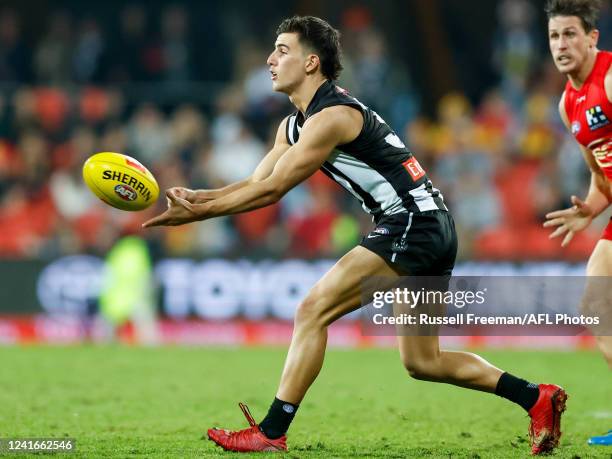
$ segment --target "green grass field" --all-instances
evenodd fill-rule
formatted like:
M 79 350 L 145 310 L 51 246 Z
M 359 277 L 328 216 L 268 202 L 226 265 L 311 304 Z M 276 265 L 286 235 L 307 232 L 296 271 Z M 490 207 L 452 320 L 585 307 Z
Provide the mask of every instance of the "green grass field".
M 202 437 L 207 427 L 245 428 L 247 424 L 236 403 L 246 401 L 257 420 L 262 418 L 273 398 L 285 353 L 285 349 L 239 349 L 84 347 L 0 347 L 0 437 L 75 437 L 77 452 L 69 457 L 247 457 L 222 451 Z M 410 379 L 401 366 L 395 350 L 333 350 L 328 353 L 322 373 L 301 406 L 289 436 L 290 452 L 286 458 L 368 457 L 495 458 L 528 456 L 527 429 L 528 419 L 522 409 L 493 395 Z M 612 457 L 612 448 L 586 446 L 587 436 L 612 428 L 612 379 L 600 356 L 594 352 L 539 352 L 489 351 L 481 353 L 493 363 L 511 372 L 539 382 L 553 382 L 563 385 L 570 395 L 564 420 L 562 444 L 554 458 Z M 255 454 L 259 458 L 277 455 Z

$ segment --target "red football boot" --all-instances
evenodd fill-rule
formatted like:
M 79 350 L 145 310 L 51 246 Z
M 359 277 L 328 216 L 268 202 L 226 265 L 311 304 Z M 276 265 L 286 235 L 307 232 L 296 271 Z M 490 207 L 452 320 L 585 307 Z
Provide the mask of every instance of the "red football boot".
M 534 406 L 530 409 L 528 413 L 531 418 L 531 422 L 529 428 L 529 433 L 531 444 L 531 451 L 532 455 L 536 455 L 552 451 L 558 445 L 561 434 L 560 426 L 561 416 L 566 407 L 566 401 L 568 397 L 564 389 L 556 385 L 548 384 L 539 384 L 539 396 Z
M 225 450 L 239 452 L 276 452 L 287 451 L 286 438 L 286 434 L 277 439 L 270 439 L 262 432 L 252 416 L 247 406 L 240 402 L 239 405 L 250 425 L 250 427 L 246 429 L 238 431 L 230 431 L 222 429 L 213 428 L 208 430 L 208 438 L 220 446 Z

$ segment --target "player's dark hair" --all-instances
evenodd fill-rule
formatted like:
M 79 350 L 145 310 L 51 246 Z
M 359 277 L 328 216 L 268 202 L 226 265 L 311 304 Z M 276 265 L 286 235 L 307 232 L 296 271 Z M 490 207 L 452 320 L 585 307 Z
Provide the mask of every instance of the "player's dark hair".
M 557 16 L 575 16 L 579 18 L 586 33 L 588 33 L 595 29 L 601 7 L 601 0 L 549 0 L 545 8 L 549 20 Z
M 282 21 L 275 34 L 279 35 L 283 33 L 294 33 L 298 34 L 299 40 L 302 45 L 308 48 L 318 55 L 322 74 L 329 80 L 333 80 L 337 79 L 342 69 L 341 59 L 342 53 L 340 43 L 340 32 L 334 28 L 327 22 L 317 17 L 309 16 L 293 16 Z

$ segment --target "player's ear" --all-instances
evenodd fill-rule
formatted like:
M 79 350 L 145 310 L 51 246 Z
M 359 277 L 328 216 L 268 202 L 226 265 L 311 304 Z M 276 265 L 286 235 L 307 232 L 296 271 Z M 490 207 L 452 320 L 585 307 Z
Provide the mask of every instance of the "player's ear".
M 320 66 L 320 61 L 319 57 L 315 54 L 310 54 L 306 56 L 305 68 L 307 73 L 310 74 L 314 73 Z
M 590 47 L 592 48 L 597 47 L 597 45 L 600 33 L 598 29 L 594 29 L 589 33 L 590 43 Z

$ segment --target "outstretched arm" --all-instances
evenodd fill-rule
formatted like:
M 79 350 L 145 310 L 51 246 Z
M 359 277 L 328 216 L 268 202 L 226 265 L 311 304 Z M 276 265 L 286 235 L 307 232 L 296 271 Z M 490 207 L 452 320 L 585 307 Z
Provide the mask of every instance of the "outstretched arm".
M 292 188 L 312 175 L 321 165 L 336 146 L 353 140 L 360 133 L 362 120 L 361 115 L 353 109 L 346 107 L 331 107 L 320 112 L 308 119 L 302 129 L 299 141 L 285 152 L 275 164 L 270 175 L 265 177 L 266 170 L 262 170 L 261 179 L 251 181 L 245 186 L 217 199 L 200 204 L 192 204 L 185 200 L 166 193 L 172 204 L 165 213 L 146 222 L 143 227 L 162 225 L 177 225 L 210 218 L 254 210 L 275 203 Z
M 289 147 L 285 134 L 287 119 L 286 117 L 280 124 L 277 131 L 273 148 L 269 151 L 259 164 L 252 175 L 242 180 L 217 189 L 207 189 L 193 190 L 182 187 L 173 187 L 168 189 L 166 194 L 170 193 L 173 197 L 181 198 L 193 204 L 198 204 L 223 197 L 248 185 L 254 181 L 258 181 L 264 179 L 270 175 L 278 159 L 286 152 Z

